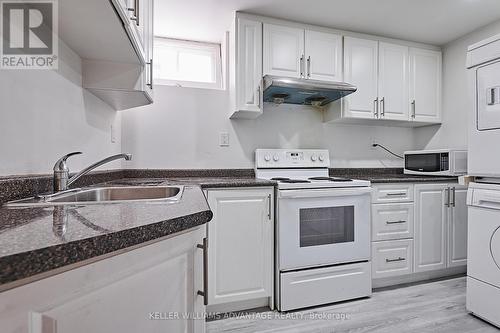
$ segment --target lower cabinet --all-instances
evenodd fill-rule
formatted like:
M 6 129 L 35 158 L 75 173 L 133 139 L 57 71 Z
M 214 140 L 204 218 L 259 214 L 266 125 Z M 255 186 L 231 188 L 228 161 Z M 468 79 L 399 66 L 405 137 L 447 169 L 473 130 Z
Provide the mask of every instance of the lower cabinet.
M 460 273 L 467 264 L 467 207 L 466 202 L 467 188 L 454 183 L 438 184 L 434 183 L 416 184 L 375 184 L 372 196 L 372 274 L 375 287 L 383 286 L 427 278 L 433 274 L 443 275 Z
M 413 272 L 413 239 L 404 239 L 402 240 L 375 242 L 372 245 L 372 278 L 381 278 L 399 275 L 409 274 Z
M 13 289 L 0 293 L 0 320 L 3 332 L 34 333 L 94 333 L 121 332 L 125 333 L 150 332 L 204 332 L 205 328 L 203 296 L 198 295 L 198 291 L 203 291 L 203 251 L 196 246 L 203 243 L 206 228 L 200 227 L 187 233 L 142 247 Z
M 448 185 L 438 184 L 423 184 L 415 186 L 416 201 L 415 210 L 415 272 L 419 272 L 446 268 L 447 220 L 448 222 L 448 195 L 447 193 Z
M 465 265 L 467 261 L 467 215 L 466 196 L 467 188 L 454 184 L 419 184 L 415 186 L 415 206 L 415 272 L 421 272 Z
M 208 190 L 206 193 L 209 205 L 214 215 L 212 221 L 207 224 L 209 245 L 209 269 L 208 276 L 209 280 L 208 301 L 209 306 L 233 303 L 223 311 L 240 310 L 246 307 L 245 302 L 260 300 L 266 304 L 254 303 L 253 307 L 267 305 L 272 308 L 273 302 L 274 215 L 274 188 L 239 188 L 237 189 L 226 189 Z M 218 312 L 222 307 L 216 307 Z

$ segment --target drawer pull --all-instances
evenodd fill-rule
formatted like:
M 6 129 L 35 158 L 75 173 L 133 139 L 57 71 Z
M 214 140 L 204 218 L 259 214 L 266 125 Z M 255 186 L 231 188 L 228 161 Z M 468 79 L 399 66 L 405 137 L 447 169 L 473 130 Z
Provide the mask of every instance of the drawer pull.
M 399 257 L 395 259 L 386 259 L 387 264 L 388 263 L 393 262 L 405 261 L 407 259 L 405 258 Z
M 397 193 L 388 193 L 385 195 L 390 196 L 404 196 L 408 193 L 404 192 L 399 192 Z
M 404 220 L 399 220 L 397 221 L 386 221 L 386 224 L 390 225 L 393 224 L 400 224 L 408 222 Z

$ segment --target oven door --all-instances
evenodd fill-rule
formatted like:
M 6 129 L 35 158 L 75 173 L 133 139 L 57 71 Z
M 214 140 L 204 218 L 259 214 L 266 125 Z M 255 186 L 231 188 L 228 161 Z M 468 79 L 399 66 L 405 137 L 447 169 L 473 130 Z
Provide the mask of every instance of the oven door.
M 370 220 L 371 188 L 367 187 L 359 188 L 320 189 L 280 190 L 278 204 L 278 239 L 279 265 L 280 271 L 360 261 L 370 260 Z

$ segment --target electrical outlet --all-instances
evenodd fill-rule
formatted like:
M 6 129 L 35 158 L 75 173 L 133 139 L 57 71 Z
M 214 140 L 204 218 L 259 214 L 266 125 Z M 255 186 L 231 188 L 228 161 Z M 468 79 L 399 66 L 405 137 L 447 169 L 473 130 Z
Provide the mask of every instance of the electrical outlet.
M 375 137 L 371 137 L 370 140 L 370 148 L 374 150 L 377 148 L 373 146 L 375 143 L 378 143 L 378 141 Z
M 224 147 L 228 147 L 229 145 L 229 133 L 225 132 L 221 132 L 219 135 L 219 146 Z

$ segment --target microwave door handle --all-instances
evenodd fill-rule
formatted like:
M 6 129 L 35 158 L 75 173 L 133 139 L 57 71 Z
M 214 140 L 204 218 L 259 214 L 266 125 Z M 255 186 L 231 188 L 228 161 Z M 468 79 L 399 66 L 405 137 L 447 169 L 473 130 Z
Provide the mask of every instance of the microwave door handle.
M 360 195 L 371 194 L 372 189 L 368 187 L 362 187 L 358 188 L 340 189 L 317 190 L 319 189 L 307 190 L 287 190 L 279 191 L 279 198 L 288 198 L 293 199 L 306 198 L 329 197 L 355 196 Z

